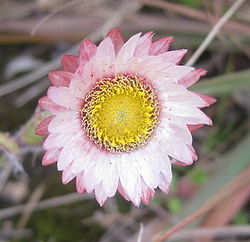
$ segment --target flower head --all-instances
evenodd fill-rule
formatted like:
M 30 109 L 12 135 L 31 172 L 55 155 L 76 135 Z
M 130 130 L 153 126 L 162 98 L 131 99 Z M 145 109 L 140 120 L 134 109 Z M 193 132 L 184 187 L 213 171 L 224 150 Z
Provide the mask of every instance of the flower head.
M 62 171 L 62 180 L 65 184 L 75 178 L 78 193 L 94 191 L 98 202 L 103 205 L 107 198 L 114 196 L 117 190 L 126 199 L 138 205 L 142 202 L 147 204 L 154 194 L 155 189 L 159 187 L 162 191 L 167 192 L 171 179 L 171 163 L 186 165 L 192 164 L 197 158 L 192 142 L 191 131 L 205 124 L 212 125 L 211 121 L 200 109 L 213 103 L 215 99 L 211 97 L 189 91 L 187 87 L 195 83 L 207 71 L 191 67 L 178 65 L 187 50 L 167 51 L 173 37 L 166 37 L 152 43 L 153 32 L 134 35 L 125 43 L 118 29 L 112 29 L 98 46 L 86 38 L 81 44 L 79 57 L 68 55 L 62 57 L 63 71 L 53 71 L 48 74 L 53 86 L 48 88 L 47 96 L 41 98 L 39 102 L 40 106 L 51 113 L 49 117 L 40 123 L 36 130 L 37 134 L 47 136 L 42 147 L 46 151 L 42 161 L 43 165 L 47 165 L 57 162 L 58 171 Z

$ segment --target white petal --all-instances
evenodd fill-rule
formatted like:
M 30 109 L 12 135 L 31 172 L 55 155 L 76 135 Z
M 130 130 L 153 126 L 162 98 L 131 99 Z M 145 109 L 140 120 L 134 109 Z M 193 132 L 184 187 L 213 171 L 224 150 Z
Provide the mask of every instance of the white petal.
M 102 205 L 103 207 L 103 205 L 105 202 L 107 198 L 107 196 L 103 188 L 103 187 L 102 183 L 101 183 L 97 185 L 95 189 L 95 195 L 97 200 L 101 207 Z
M 140 33 L 131 37 L 122 47 L 117 55 L 116 64 L 116 72 L 119 73 L 123 72 L 125 67 L 126 70 L 126 66 L 128 62 L 134 55 L 135 50 L 139 39 L 141 34 Z
M 202 123 L 210 125 L 212 124 L 211 119 L 204 114 L 199 108 L 194 107 L 194 106 L 183 103 L 172 103 L 168 102 L 170 103 L 164 103 L 164 107 L 162 108 L 162 112 L 166 112 L 174 116 L 180 117 L 188 124 L 200 124 Z
M 111 58 L 111 62 L 114 62 L 116 57 L 113 44 L 110 38 L 108 37 L 101 41 L 97 48 L 95 56 L 95 58 L 99 60 L 108 56 Z
M 172 66 L 168 66 L 164 71 L 165 72 L 172 76 L 176 81 L 176 82 L 185 76 L 195 68 L 192 67 L 184 66 L 170 65 Z
M 78 111 L 81 110 L 82 106 L 82 100 L 73 96 L 71 93 L 69 88 L 65 87 L 58 87 L 51 86 L 48 90 L 48 97 L 55 103 L 60 106 L 62 106 L 67 108 L 70 110 Z
M 80 116 L 81 115 L 77 112 L 66 112 L 56 115 L 50 123 L 48 127 L 48 130 L 52 133 L 69 133 L 69 130 L 71 133 L 78 132 L 82 132 Z
M 118 168 L 120 179 L 121 184 L 126 193 L 129 197 L 131 201 L 135 201 L 136 199 L 135 186 L 137 179 L 138 175 L 139 177 L 139 173 L 137 170 L 136 164 L 134 161 L 132 153 L 133 152 L 119 155 L 120 158 L 118 164 Z

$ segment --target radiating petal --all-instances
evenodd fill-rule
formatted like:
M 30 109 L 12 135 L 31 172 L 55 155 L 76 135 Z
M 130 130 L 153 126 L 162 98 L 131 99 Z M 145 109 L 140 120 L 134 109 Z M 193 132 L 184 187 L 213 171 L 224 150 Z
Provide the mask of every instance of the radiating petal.
M 169 51 L 164 53 L 159 56 L 163 61 L 175 64 L 179 64 L 180 62 L 187 52 L 187 50 L 185 49 L 179 49 L 181 50 Z
M 51 86 L 53 87 L 49 87 L 48 92 L 48 96 L 54 103 L 58 105 L 66 108 L 70 110 L 79 111 L 81 110 L 83 101 L 82 100 L 78 98 L 73 96 L 70 91 L 69 88 L 63 87 L 55 87 Z
M 198 81 L 201 77 L 205 75 L 207 71 L 203 69 L 196 69 L 194 70 L 193 70 L 185 75 L 180 79 L 179 78 L 178 83 L 184 86 L 184 87 L 188 87 L 192 85 Z
M 131 37 L 122 47 L 117 55 L 116 62 L 116 72 L 119 73 L 124 72 L 122 71 L 126 70 L 126 64 L 134 55 L 137 44 L 140 37 L 140 33 Z
M 79 65 L 79 58 L 75 56 L 71 55 L 65 55 L 61 58 L 61 62 L 64 70 L 68 72 L 74 73 L 78 67 Z
M 61 149 L 54 148 L 56 149 L 50 149 L 46 151 L 43 157 L 42 161 L 42 165 L 46 166 L 54 163 L 57 162 L 59 155 L 61 151 Z
M 110 30 L 106 37 L 109 37 L 111 40 L 113 44 L 116 55 L 120 50 L 124 44 L 124 42 L 123 37 L 122 37 L 119 29 L 118 28 L 114 28 Z
M 72 73 L 65 71 L 51 71 L 48 76 L 52 84 L 57 87 L 69 87 L 70 82 L 73 78 L 74 75 Z
M 50 116 L 48 117 L 41 122 L 36 128 L 35 133 L 38 135 L 48 135 L 49 133 L 48 127 L 51 121 L 54 117 L 55 116 Z
M 84 39 L 81 43 L 80 48 L 80 58 L 79 56 L 81 64 L 84 64 L 88 62 L 91 58 L 91 57 L 95 55 L 97 47 L 92 41 L 88 39 Z
M 135 51 L 134 55 L 135 57 L 139 57 L 143 56 L 148 55 L 149 52 L 151 47 L 152 42 L 153 32 L 149 32 L 143 35 L 143 36 L 139 38 Z
M 55 102 L 52 102 L 50 98 L 46 96 L 45 96 L 41 98 L 40 98 L 39 102 L 39 106 L 43 109 L 44 109 L 53 114 L 56 114 L 67 111 L 67 109 L 54 103 Z
M 149 55 L 159 55 L 167 51 L 168 51 L 170 45 L 173 40 L 173 37 L 171 36 L 167 37 L 165 37 L 158 40 L 154 42 L 151 46 L 151 48 L 149 52 Z
M 76 177 L 76 174 L 72 172 L 71 166 L 69 163 L 68 167 L 65 168 L 62 173 L 62 180 L 63 184 L 67 184 L 68 183 Z
M 76 188 L 78 193 L 83 193 L 85 191 L 84 180 L 83 181 L 84 172 L 82 172 L 78 174 L 76 178 Z

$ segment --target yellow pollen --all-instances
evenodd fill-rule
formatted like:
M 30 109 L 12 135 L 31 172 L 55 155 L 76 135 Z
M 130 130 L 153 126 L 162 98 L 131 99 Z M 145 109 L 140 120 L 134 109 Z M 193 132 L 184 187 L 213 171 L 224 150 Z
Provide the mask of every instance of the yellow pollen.
M 156 94 L 152 88 L 144 83 L 143 80 L 135 76 L 129 76 L 119 75 L 112 78 L 107 78 L 100 80 L 85 99 L 85 103 L 81 111 L 82 121 L 83 126 L 91 140 L 93 140 L 100 148 L 104 148 L 112 153 L 131 151 L 144 145 L 150 138 L 152 133 L 158 122 L 159 110 Z

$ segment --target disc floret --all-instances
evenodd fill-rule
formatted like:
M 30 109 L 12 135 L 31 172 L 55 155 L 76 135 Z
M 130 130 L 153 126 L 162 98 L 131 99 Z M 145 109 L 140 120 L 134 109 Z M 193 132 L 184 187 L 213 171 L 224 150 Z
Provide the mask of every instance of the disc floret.
M 99 81 L 96 85 L 85 98 L 85 103 L 81 111 L 82 121 L 83 126 L 89 136 L 99 147 L 115 153 L 120 152 L 131 151 L 144 145 L 149 140 L 152 133 L 158 122 L 159 108 L 156 95 L 153 88 L 143 82 L 141 78 L 134 76 L 117 75 L 113 78 L 105 78 Z

